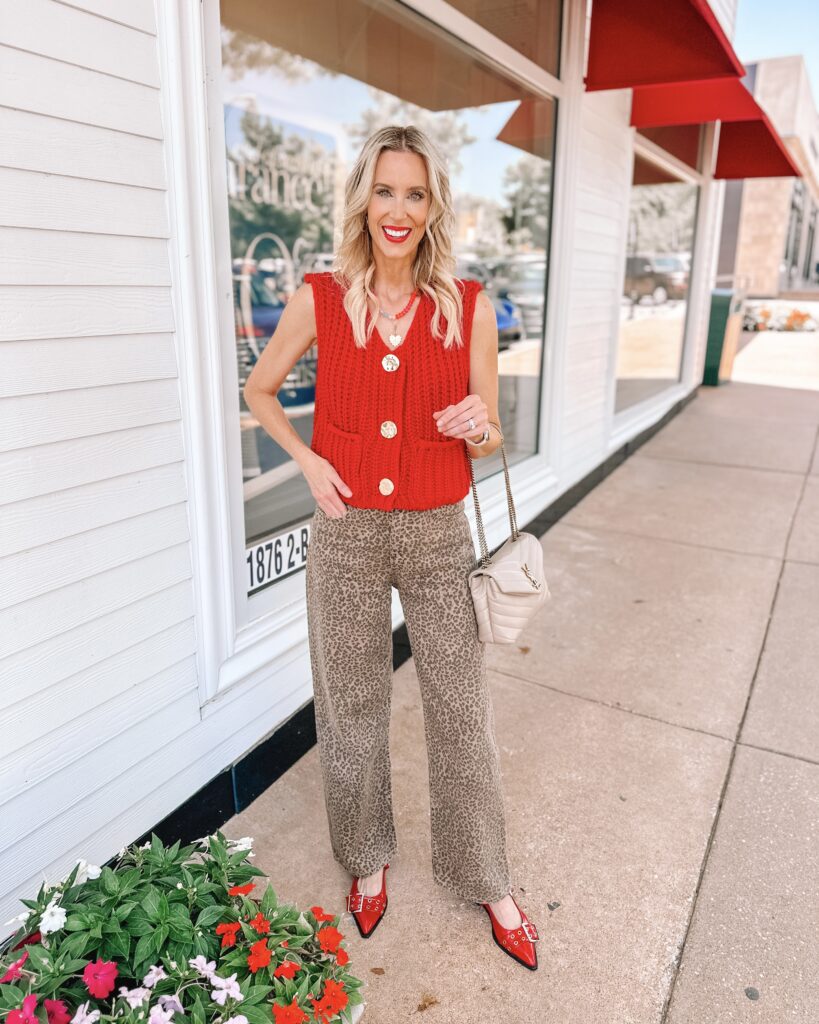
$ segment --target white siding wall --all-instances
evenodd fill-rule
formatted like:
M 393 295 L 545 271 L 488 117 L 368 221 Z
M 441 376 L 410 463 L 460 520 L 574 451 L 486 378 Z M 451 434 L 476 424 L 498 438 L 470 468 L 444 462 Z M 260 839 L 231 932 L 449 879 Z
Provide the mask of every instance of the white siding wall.
M 631 98 L 629 89 L 586 93 L 582 100 L 578 144 L 577 167 L 574 183 L 575 203 L 569 292 L 565 298 L 568 308 L 565 343 L 561 338 L 557 344 L 565 344 L 565 376 L 559 451 L 563 477 L 561 491 L 607 457 L 609 393 L 613 386 L 610 363 L 613 334 L 616 340 L 625 261 L 625 242 L 631 186 L 633 129 L 628 127 Z
M 3 740 L 0 749 L 0 922 L 21 911 L 17 896 L 32 895 L 44 877 L 56 882 L 80 855 L 108 859 L 122 837 L 154 824 L 162 801 L 153 797 L 152 769 L 200 718 L 196 673 L 189 527 L 167 244 L 168 224 L 154 9 L 151 0 L 5 0 L 0 28 L 0 136 L 4 140 L 0 184 L 0 570 L 0 710 Z M 168 759 L 162 769 L 172 777 L 179 765 Z

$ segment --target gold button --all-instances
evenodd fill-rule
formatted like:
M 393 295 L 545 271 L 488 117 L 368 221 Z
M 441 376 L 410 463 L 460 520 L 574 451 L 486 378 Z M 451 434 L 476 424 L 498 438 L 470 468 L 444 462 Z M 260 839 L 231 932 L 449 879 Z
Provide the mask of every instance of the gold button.
M 394 489 L 394 485 L 392 481 L 388 478 L 382 478 L 379 484 L 379 489 L 382 494 L 386 495 L 391 493 Z
M 398 357 L 391 353 L 386 355 L 382 359 L 382 365 L 385 370 L 390 371 L 396 370 L 400 364 Z
M 386 438 L 391 438 L 395 436 L 397 432 L 397 426 L 393 421 L 387 420 L 382 422 L 380 429 L 382 435 Z

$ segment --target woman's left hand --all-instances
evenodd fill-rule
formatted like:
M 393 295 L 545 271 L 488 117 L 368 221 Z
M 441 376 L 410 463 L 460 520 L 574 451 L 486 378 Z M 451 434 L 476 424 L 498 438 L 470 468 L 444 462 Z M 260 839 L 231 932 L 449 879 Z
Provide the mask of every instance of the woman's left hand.
M 479 440 L 488 426 L 488 407 L 478 394 L 470 394 L 460 402 L 433 413 L 433 417 L 436 419 L 439 431 L 444 435 L 455 438 L 464 438 L 469 437 L 470 440 Z M 469 423 L 470 417 L 474 423 L 474 428 L 470 427 Z

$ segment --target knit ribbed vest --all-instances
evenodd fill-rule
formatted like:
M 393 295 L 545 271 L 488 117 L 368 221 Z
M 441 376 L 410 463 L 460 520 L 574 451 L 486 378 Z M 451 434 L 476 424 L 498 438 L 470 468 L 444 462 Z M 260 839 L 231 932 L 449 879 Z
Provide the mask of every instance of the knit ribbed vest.
M 465 440 L 440 434 L 432 413 L 462 401 L 468 395 L 470 342 L 475 299 L 482 286 L 474 279 L 462 279 L 464 345 L 447 348 L 431 334 L 431 319 L 435 304 L 424 292 L 402 342 L 393 352 L 375 329 L 365 349 L 355 346 L 351 322 L 343 306 L 343 291 L 330 271 L 305 274 L 304 281 L 312 283 L 316 316 L 317 354 L 315 408 L 311 449 L 329 461 L 352 491 L 350 497 L 338 492 L 347 505 L 378 509 L 425 509 L 459 501 L 470 491 L 471 479 Z

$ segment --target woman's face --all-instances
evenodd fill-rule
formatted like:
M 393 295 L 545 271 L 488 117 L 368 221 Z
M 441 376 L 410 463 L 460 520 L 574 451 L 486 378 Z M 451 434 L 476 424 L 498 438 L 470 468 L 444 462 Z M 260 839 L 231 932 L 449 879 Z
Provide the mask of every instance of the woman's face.
M 388 259 L 400 258 L 411 262 L 423 236 L 430 203 L 428 180 L 425 161 L 416 153 L 385 150 L 380 154 L 376 164 L 373 185 L 367 210 L 367 221 L 374 248 Z

